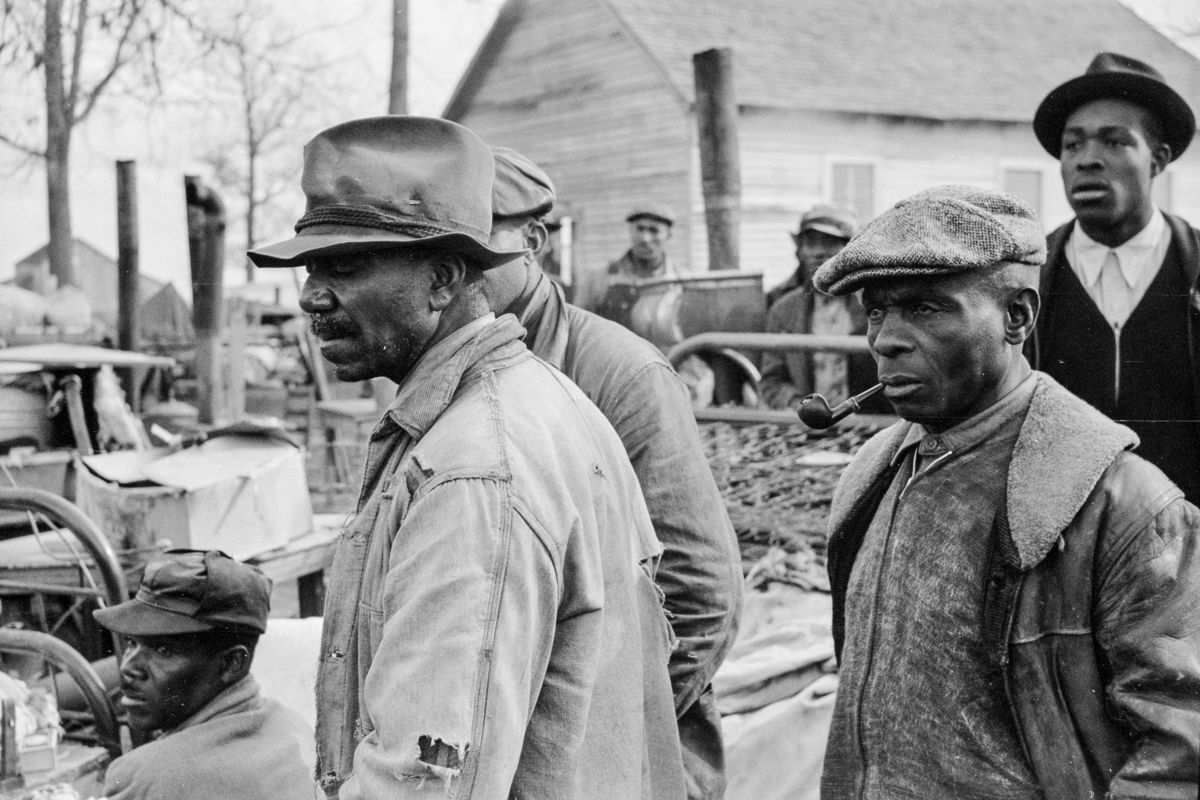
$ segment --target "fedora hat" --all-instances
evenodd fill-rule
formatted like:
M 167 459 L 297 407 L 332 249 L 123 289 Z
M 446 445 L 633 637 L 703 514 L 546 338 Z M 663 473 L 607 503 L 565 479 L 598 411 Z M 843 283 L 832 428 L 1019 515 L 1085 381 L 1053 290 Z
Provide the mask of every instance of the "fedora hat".
M 1079 107 L 1094 100 L 1109 98 L 1121 99 L 1145 108 L 1157 118 L 1163 126 L 1164 142 L 1171 147 L 1171 160 L 1178 158 L 1189 145 L 1195 131 L 1195 117 L 1187 102 L 1166 83 L 1161 73 L 1146 63 L 1120 54 L 1101 52 L 1094 58 L 1084 74 L 1066 82 L 1051 91 L 1042 102 L 1035 113 L 1033 127 L 1039 142 L 1055 159 L 1061 156 L 1061 138 L 1067 119 Z
M 487 268 L 512 259 L 521 254 L 498 252 L 488 246 L 492 218 L 491 197 L 495 163 L 490 149 L 467 128 L 447 120 L 395 115 L 350 121 L 322 131 L 305 146 L 302 185 L 306 198 L 306 212 L 295 224 L 295 237 L 248 251 L 249 257 L 257 267 L 300 266 L 307 258 L 418 246 L 439 248 L 465 253 Z

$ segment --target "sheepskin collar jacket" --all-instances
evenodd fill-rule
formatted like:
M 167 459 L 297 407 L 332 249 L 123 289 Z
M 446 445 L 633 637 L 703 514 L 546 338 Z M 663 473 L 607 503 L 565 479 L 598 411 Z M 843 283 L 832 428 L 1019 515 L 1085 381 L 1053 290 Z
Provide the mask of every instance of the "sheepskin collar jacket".
M 1200 754 L 1200 513 L 1157 468 L 1128 451 L 1138 443 L 1135 435 L 1066 391 L 1050 377 L 1037 372 L 1037 385 L 1011 458 L 1004 502 L 997 512 L 984 611 L 984 639 L 1001 675 L 1022 743 L 1046 797 L 1195 798 Z M 867 441 L 841 478 L 831 509 L 828 560 L 833 597 L 835 646 L 840 657 L 845 625 L 845 596 L 854 560 L 877 507 L 895 474 L 894 456 L 912 425 L 902 421 Z

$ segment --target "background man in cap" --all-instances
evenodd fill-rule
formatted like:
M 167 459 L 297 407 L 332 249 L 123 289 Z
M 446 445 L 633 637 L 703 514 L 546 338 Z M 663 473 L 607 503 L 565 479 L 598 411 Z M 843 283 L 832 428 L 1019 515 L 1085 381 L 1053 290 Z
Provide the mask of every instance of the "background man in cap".
M 271 583 L 257 568 L 237 562 L 220 551 L 172 550 L 147 563 L 137 596 L 123 604 L 93 612 L 98 622 L 124 638 L 124 651 L 120 659 L 121 705 L 132 728 L 145 734 L 162 731 L 159 737 L 116 759 L 107 770 L 104 789 L 107 800 L 162 800 L 166 798 L 292 799 L 313 797 L 312 734 L 299 715 L 262 696 L 250 670 L 258 637 L 266 631 Z
M 522 250 L 521 257 L 486 272 L 485 291 L 495 313 L 514 313 L 526 329 L 526 346 L 574 381 L 613 424 L 637 474 L 654 529 L 665 549 L 655 582 L 663 589 L 673 631 L 680 642 L 671 654 L 670 669 L 690 798 L 719 798 L 724 794 L 723 759 L 720 721 L 710 683 L 735 637 L 741 608 L 742 575 L 736 537 L 701 446 L 686 388 L 657 349 L 626 328 L 567 303 L 562 290 L 541 273 L 535 257 L 547 238 L 543 218 L 552 211 L 556 193 L 549 177 L 528 158 L 509 148 L 493 147 L 496 164 L 491 245 L 500 250 Z
M 828 551 L 840 682 L 821 786 L 823 799 L 905 797 L 976 798 L 1193 797 L 1200 754 L 1200 513 L 1157 468 L 1130 452 L 1138 438 L 1030 367 L 1021 351 L 1038 314 L 1037 280 L 1044 253 L 1040 224 L 1027 206 L 1008 194 L 949 185 L 904 200 L 871 224 L 815 276 L 816 288 L 837 295 L 859 290 L 869 318 L 868 337 L 886 393 L 903 420 L 867 441 L 841 478 L 831 509 Z
M 785 281 L 768 291 L 766 296 L 768 309 L 786 294 L 800 288 L 811 288 L 812 275 L 826 261 L 838 253 L 855 234 L 858 228 L 857 217 L 853 210 L 821 203 L 815 205 L 801 216 L 798 231 L 789 234 L 794 244 L 797 263 L 796 269 Z
M 675 277 L 676 271 L 666 251 L 667 244 L 671 238 L 675 215 L 666 205 L 654 203 L 646 203 L 636 207 L 626 218 L 629 228 L 631 246 L 619 259 L 610 263 L 607 269 L 607 275 L 635 279 Z
M 1042 277 L 1043 312 L 1028 352 L 1034 364 L 1104 413 L 1129 425 L 1142 440 L 1138 452 L 1163 470 L 1194 503 L 1200 502 L 1200 288 L 1200 254 L 1196 231 L 1182 219 L 1158 210 L 1151 196 L 1152 181 L 1189 146 L 1196 125 L 1191 109 L 1151 66 L 1124 56 L 1101 52 L 1083 74 L 1050 91 L 1036 112 L 1033 128 L 1043 147 L 1060 161 L 1064 188 L 1076 218 L 1048 237 L 1048 257 Z
M 788 280 L 768 293 L 767 332 L 839 335 L 860 335 L 866 332 L 866 315 L 854 295 L 835 298 L 820 294 L 812 289 L 812 276 L 822 264 L 841 250 L 857 230 L 856 218 L 852 211 L 820 203 L 802 216 L 798 232 L 791 235 L 796 247 L 797 269 Z M 794 409 L 805 395 L 818 391 L 831 400 L 839 400 L 876 383 L 874 362 L 868 354 L 849 355 L 838 353 L 801 351 L 792 353 L 763 353 L 760 386 L 761 404 L 774 409 Z M 865 401 L 863 410 L 868 413 L 891 413 L 886 401 L 877 396 Z
M 524 330 L 512 316 L 493 317 L 482 289 L 484 270 L 521 255 L 488 247 L 494 160 L 488 148 L 466 128 L 444 120 L 394 116 L 348 122 L 320 133 L 306 146 L 303 184 L 309 204 L 293 239 L 249 253 L 259 266 L 305 264 L 309 273 L 299 301 L 340 380 L 387 377 L 400 387 L 371 438 L 358 512 L 343 533 L 329 574 L 318 681 L 318 777 L 328 797 L 378 799 L 429 796 L 431 780 L 458 798 L 677 798 L 683 795 L 682 767 L 667 670 L 670 633 L 651 575 L 661 552 L 629 461 L 609 423 L 572 383 L 524 348 Z
M 606 285 L 596 306 L 597 314 L 628 326 L 630 309 L 637 297 L 636 284 L 643 280 L 676 277 L 678 273 L 665 250 L 672 234 L 673 212 L 664 205 L 649 203 L 636 207 L 627 218 L 632 245 L 620 258 L 608 264 Z

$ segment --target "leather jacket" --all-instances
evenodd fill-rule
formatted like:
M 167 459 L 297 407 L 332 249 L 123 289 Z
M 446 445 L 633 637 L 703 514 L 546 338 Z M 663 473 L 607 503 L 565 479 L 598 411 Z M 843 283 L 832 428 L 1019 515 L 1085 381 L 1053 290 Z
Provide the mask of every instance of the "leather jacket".
M 1135 434 L 1091 408 L 1043 373 L 1011 457 L 1005 502 L 997 517 L 984 611 L 984 639 L 1002 673 L 1017 733 L 1046 797 L 1195 798 L 1200 767 L 1200 513 L 1156 467 L 1127 451 L 1138 443 Z M 830 513 L 829 569 L 834 602 L 834 637 L 839 656 L 845 628 L 845 596 L 855 557 L 876 508 L 895 474 L 891 461 L 912 423 L 902 422 L 878 434 L 862 448 L 840 481 Z

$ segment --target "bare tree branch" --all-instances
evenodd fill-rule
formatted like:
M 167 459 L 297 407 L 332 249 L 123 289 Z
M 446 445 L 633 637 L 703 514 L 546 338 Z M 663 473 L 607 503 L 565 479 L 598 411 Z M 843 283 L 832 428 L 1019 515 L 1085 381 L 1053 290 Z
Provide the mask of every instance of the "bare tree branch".
M 36 158 L 46 158 L 46 150 L 37 148 L 0 131 L 0 142 L 28 156 Z

